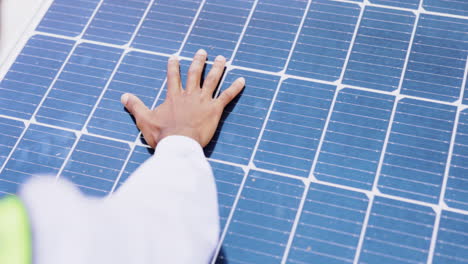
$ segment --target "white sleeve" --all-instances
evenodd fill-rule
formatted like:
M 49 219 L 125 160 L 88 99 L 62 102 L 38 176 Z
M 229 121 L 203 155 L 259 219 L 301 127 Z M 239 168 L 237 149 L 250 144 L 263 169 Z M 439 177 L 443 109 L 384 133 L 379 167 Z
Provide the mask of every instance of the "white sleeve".
M 208 263 L 217 244 L 219 232 L 219 222 L 216 189 L 212 171 L 199 144 L 190 138 L 179 136 L 172 136 L 164 139 L 158 144 L 154 155 L 138 168 L 111 198 L 104 200 L 86 198 L 69 182 L 63 181 L 55 184 L 52 178 L 37 178 L 25 185 L 20 194 L 29 212 L 33 234 L 34 262 L 40 264 L 73 263 Z

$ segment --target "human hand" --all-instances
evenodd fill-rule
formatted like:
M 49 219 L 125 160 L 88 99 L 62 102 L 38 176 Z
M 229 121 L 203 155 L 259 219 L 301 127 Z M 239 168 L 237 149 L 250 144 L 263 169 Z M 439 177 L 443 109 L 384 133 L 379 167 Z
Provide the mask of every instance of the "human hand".
M 134 117 L 136 121 L 137 126 L 141 131 L 147 143 L 154 148 L 160 140 L 171 135 L 180 135 L 189 137 L 196 140 L 203 148 L 209 143 L 215 132 L 224 109 L 241 91 L 245 85 L 245 78 L 239 78 L 217 98 L 213 100 L 212 96 L 223 73 L 226 61 L 224 57 L 220 56 L 216 57 L 213 66 L 204 82 L 203 87 L 200 87 L 201 78 L 207 55 L 206 51 L 200 49 L 195 55 L 188 72 L 186 87 L 187 88 L 183 89 L 180 77 L 179 66 L 179 62 L 176 56 L 173 56 L 169 59 L 167 69 L 167 93 L 165 101 L 153 110 L 148 109 L 141 100 L 134 95 L 126 93 L 121 98 L 121 102 Z

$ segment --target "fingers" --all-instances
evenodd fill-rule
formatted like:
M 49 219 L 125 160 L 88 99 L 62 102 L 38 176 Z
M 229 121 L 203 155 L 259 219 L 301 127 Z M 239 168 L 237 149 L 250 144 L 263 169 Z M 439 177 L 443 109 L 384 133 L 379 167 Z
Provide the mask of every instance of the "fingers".
M 207 95 L 211 97 L 219 82 L 222 76 L 226 62 L 226 60 L 223 56 L 219 55 L 220 56 L 217 56 L 214 62 L 213 66 L 204 82 L 203 88 L 203 92 Z
M 205 50 L 201 49 L 200 48 L 195 55 L 191 65 L 188 72 L 186 87 L 186 91 L 188 92 L 193 91 L 200 88 L 200 85 L 201 77 L 204 67 L 206 60 L 207 54 Z
M 181 92 L 182 90 L 180 75 L 180 70 L 179 62 L 178 58 L 174 55 L 169 58 L 167 66 L 167 82 L 168 96 L 175 95 Z
M 134 117 L 136 121 L 137 125 L 140 130 L 142 130 L 149 119 L 149 116 L 150 112 L 151 112 L 139 98 L 132 94 L 127 93 L 122 95 L 121 100 L 122 103 L 126 108 Z
M 243 78 L 239 78 L 234 81 L 235 82 L 218 97 L 217 101 L 223 108 L 227 105 L 241 92 L 245 85 L 245 79 Z

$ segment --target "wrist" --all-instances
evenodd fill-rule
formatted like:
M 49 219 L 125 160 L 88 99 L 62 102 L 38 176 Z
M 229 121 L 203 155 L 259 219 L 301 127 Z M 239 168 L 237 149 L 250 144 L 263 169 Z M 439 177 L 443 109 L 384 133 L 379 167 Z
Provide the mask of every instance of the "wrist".
M 176 129 L 178 130 L 173 130 L 161 132 L 160 136 L 159 134 L 158 142 L 159 142 L 165 138 L 171 136 L 182 136 L 190 138 L 197 142 L 198 144 L 202 145 L 200 136 L 192 130 L 190 129 Z

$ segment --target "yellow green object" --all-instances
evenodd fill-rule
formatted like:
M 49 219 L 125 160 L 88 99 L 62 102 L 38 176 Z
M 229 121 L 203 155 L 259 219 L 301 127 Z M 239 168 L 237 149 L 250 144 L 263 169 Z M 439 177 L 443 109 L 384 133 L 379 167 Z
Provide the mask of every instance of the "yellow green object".
M 32 251 L 31 236 L 28 216 L 24 206 L 20 199 L 15 196 L 9 196 L 0 200 L 0 264 L 32 264 Z

